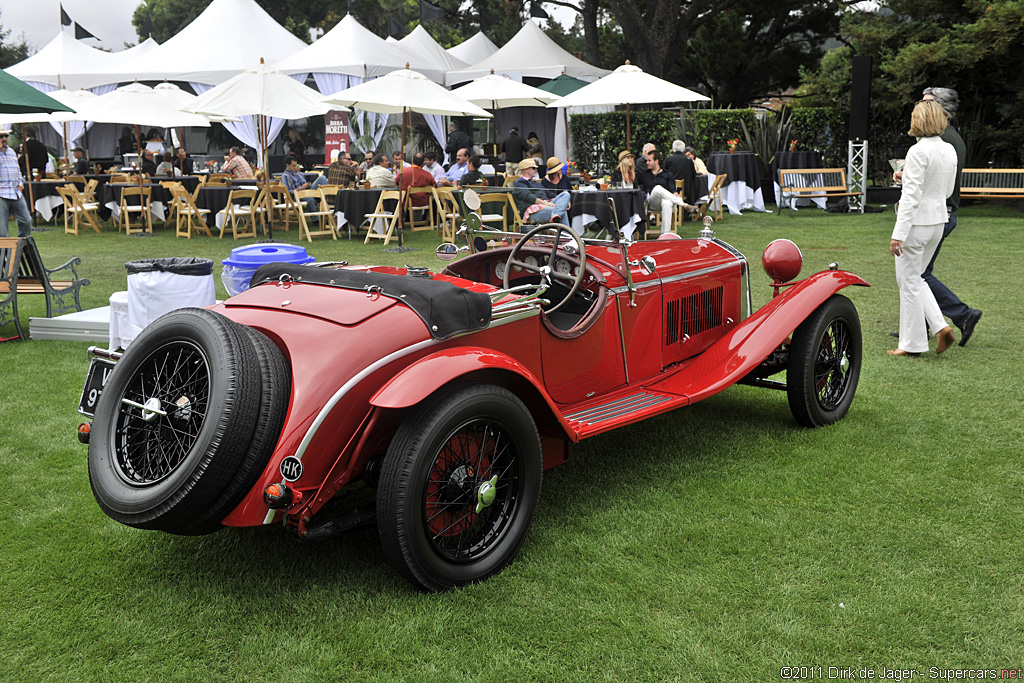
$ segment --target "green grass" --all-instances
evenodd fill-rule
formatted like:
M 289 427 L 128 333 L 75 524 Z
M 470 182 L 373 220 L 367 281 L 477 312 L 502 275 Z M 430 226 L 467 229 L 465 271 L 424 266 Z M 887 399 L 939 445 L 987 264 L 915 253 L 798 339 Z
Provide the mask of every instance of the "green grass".
M 969 346 L 913 359 L 886 357 L 897 322 L 897 293 L 888 244 L 893 215 L 743 215 L 717 223 L 718 234 L 752 259 L 755 307 L 767 301 L 771 292 L 757 264 L 764 245 L 776 237 L 790 237 L 803 248 L 806 275 L 836 260 L 874 285 L 845 290 L 860 310 L 866 359 L 857 396 L 846 420 L 819 431 L 796 428 L 782 392 L 737 386 L 707 401 L 579 444 L 567 464 L 546 473 L 539 513 L 521 554 L 506 571 L 482 584 L 440 595 L 421 595 L 391 570 L 372 530 L 319 545 L 300 545 L 276 528 L 228 529 L 204 538 L 185 538 L 125 528 L 102 515 L 89 489 L 85 448 L 75 441 L 75 409 L 87 365 L 84 343 L 34 341 L 0 344 L 0 584 L 3 678 L 16 680 L 661 681 L 778 680 L 781 666 L 902 667 L 1020 667 L 1024 588 L 1020 568 L 1024 474 L 1022 452 L 1020 272 L 1024 257 L 1024 220 L 1013 208 L 967 207 L 940 258 L 939 277 L 985 315 Z M 124 261 L 142 257 L 207 256 L 219 263 L 235 244 L 214 239 L 124 238 L 114 234 L 67 236 L 56 230 L 36 236 L 47 265 L 80 255 L 82 275 L 92 280 L 82 303 L 98 307 L 125 284 Z M 384 254 L 379 245 L 318 240 L 308 250 L 321 260 L 437 266 L 432 235 L 417 234 L 409 254 Z M 44 314 L 41 299 L 24 297 L 23 319 Z

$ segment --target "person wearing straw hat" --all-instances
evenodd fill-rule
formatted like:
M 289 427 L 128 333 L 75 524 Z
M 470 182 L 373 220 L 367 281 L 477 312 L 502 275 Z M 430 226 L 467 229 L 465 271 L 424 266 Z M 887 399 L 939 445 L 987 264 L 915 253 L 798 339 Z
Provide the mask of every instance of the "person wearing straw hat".
M 567 191 L 571 190 L 571 185 L 568 178 L 563 172 L 563 163 L 556 157 L 553 156 L 547 159 L 546 165 L 547 169 L 545 178 L 540 182 L 548 191 L 548 198 L 552 199 L 558 195 L 560 191 Z
M 628 150 L 624 150 L 618 154 L 618 165 L 615 171 L 611 174 L 611 179 L 614 184 L 629 188 L 633 188 L 637 178 L 637 170 L 633 153 Z
M 546 199 L 547 192 L 541 184 L 535 180 L 537 169 L 537 162 L 532 158 L 526 158 L 519 164 L 520 176 L 515 182 L 512 188 L 512 194 L 518 210 L 524 221 L 530 220 L 536 223 L 559 222 L 568 222 L 563 220 L 567 215 L 570 202 L 570 193 L 566 191 L 561 192 L 551 200 Z
M 0 128 L 0 237 L 9 237 L 8 226 L 10 216 L 14 216 L 18 226 L 18 237 L 27 237 L 31 235 L 31 219 L 23 197 L 24 181 L 15 151 L 8 146 L 9 130 Z

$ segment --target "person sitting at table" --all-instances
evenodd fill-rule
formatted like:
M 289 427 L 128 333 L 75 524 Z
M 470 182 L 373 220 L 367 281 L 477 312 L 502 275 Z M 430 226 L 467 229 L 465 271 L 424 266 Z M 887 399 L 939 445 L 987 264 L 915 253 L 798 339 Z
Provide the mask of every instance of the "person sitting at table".
M 664 170 L 672 174 L 676 180 L 683 180 L 684 198 L 687 202 L 695 204 L 697 200 L 696 191 L 696 174 L 694 165 L 691 159 L 685 155 L 685 145 L 682 141 L 677 139 L 672 142 L 672 151 L 664 161 Z
M 636 160 L 636 168 L 638 174 L 642 174 L 647 171 L 648 164 L 651 153 L 656 150 L 656 146 L 652 143 L 646 143 L 642 148 L 642 154 L 640 158 Z
M 73 148 L 72 153 L 75 161 L 72 173 L 76 175 L 81 175 L 88 174 L 90 171 L 89 163 L 85 156 L 85 151 L 81 146 Z
M 467 162 L 467 169 L 461 178 L 458 183 L 459 187 L 467 187 L 471 185 L 488 185 L 487 181 L 480 172 L 479 168 L 482 162 L 479 156 L 470 156 Z
M 436 182 L 431 174 L 423 169 L 424 157 L 423 153 L 416 153 L 413 158 L 413 164 L 404 168 L 396 175 L 396 180 L 401 190 L 406 191 L 414 187 L 436 187 Z M 418 193 L 411 196 L 411 203 L 414 208 L 423 208 L 428 207 L 431 197 L 428 193 Z
M 535 178 L 538 166 L 535 160 L 530 157 L 520 162 L 519 168 L 520 176 L 512 186 L 512 195 L 518 210 L 524 221 L 531 221 L 535 223 L 563 222 L 563 217 L 567 216 L 570 205 L 570 194 L 567 190 L 561 192 L 551 200 L 547 199 L 547 191 Z
M 359 166 L 355 164 L 349 152 L 341 151 L 327 170 L 327 174 L 328 184 L 334 185 L 347 186 L 354 184 L 362 174 Z
M 180 170 L 173 165 L 174 157 L 172 153 L 168 152 L 163 155 L 161 163 L 157 165 L 154 175 L 170 177 L 179 177 L 182 175 Z
M 389 169 L 387 156 L 383 154 L 378 154 L 374 159 L 374 165 L 366 172 L 366 179 L 372 188 L 394 188 L 396 187 L 394 174 Z
M 689 146 L 685 147 L 685 155 L 692 160 L 694 164 L 696 175 L 708 175 L 708 170 L 704 162 L 696 155 L 696 150 L 692 147 Z
M 637 173 L 634 163 L 634 155 L 628 150 L 623 150 L 618 157 L 619 162 L 617 168 L 611 175 L 611 179 L 614 184 L 621 184 L 628 188 L 635 187 Z
M 547 198 L 552 199 L 558 195 L 561 191 L 566 191 L 571 190 L 571 185 L 568 176 L 563 173 L 563 164 L 558 158 L 553 156 L 548 159 L 546 163 L 547 172 L 545 177 L 541 182 L 542 186 L 548 189 Z
M 365 175 L 368 170 L 374 165 L 374 151 L 365 151 L 363 161 L 359 165 L 362 174 Z
M 254 178 L 252 168 L 242 155 L 241 149 L 237 146 L 229 149 L 225 157 L 225 161 L 221 168 L 221 173 L 231 174 L 232 179 L 249 179 Z
M 314 189 L 329 183 L 326 176 L 320 175 L 312 182 L 307 182 L 305 175 L 300 172 L 298 161 L 293 157 L 286 157 L 285 162 L 285 170 L 282 176 L 282 181 L 285 187 L 293 197 L 297 190 Z M 317 205 L 315 197 L 307 197 L 303 200 L 309 211 L 313 212 L 317 210 Z
M 188 156 L 186 151 L 182 147 L 178 147 L 175 152 L 176 155 L 172 163 L 177 169 L 181 171 L 181 175 L 192 175 L 194 172 L 194 161 Z
M 402 169 L 410 167 L 409 163 L 404 161 L 404 152 L 400 151 L 395 151 L 392 155 L 392 167 L 396 174 Z
M 648 207 L 654 211 L 661 211 L 662 217 L 662 234 L 670 232 L 672 227 L 672 221 L 673 205 L 682 206 L 686 212 L 691 213 L 696 211 L 697 207 L 686 203 L 675 189 L 675 176 L 661 168 L 661 156 L 655 149 L 649 153 L 647 172 L 640 176 L 638 181 L 641 188 L 648 194 Z
M 432 151 L 423 152 L 424 160 L 424 170 L 430 172 L 434 179 L 437 186 L 442 186 L 450 184 L 446 179 L 444 170 L 441 164 L 437 163 L 437 154 Z
M 145 149 L 142 153 L 141 173 L 151 176 L 155 175 L 157 171 L 157 164 L 155 160 L 153 150 Z
M 468 169 L 469 152 L 467 148 L 460 148 L 456 155 L 456 162 L 451 165 L 445 176 L 451 184 L 458 184 Z

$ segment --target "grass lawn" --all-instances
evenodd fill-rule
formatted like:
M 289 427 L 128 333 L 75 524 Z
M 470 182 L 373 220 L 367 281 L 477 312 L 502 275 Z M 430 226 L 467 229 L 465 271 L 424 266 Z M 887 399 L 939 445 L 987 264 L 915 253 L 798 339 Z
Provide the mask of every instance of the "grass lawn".
M 421 595 L 390 569 L 373 530 L 315 546 L 298 543 L 277 528 L 227 529 L 206 537 L 186 538 L 122 527 L 102 514 L 89 489 L 85 448 L 75 440 L 76 406 L 87 366 L 84 343 L 41 341 L 0 344 L 0 491 L 0 579 L 2 676 L 13 680 L 660 681 L 778 680 L 783 666 L 829 667 L 914 668 L 927 679 L 930 667 L 1015 668 L 1021 666 L 1024 584 L 1018 562 L 1024 533 L 1021 378 L 1024 319 L 1018 302 L 1024 256 L 1024 215 L 1009 207 L 974 206 L 960 212 L 960 225 L 943 250 L 936 274 L 985 315 L 968 347 L 914 359 L 886 357 L 898 319 L 898 298 L 888 246 L 893 214 L 834 215 L 815 210 L 725 218 L 715 229 L 751 259 L 754 306 L 771 298 L 758 259 L 769 240 L 786 236 L 802 246 L 806 275 L 837 261 L 874 285 L 844 290 L 860 310 L 866 356 L 857 397 L 846 420 L 818 431 L 797 428 L 782 392 L 738 386 L 706 401 L 572 447 L 570 462 L 546 473 L 538 516 L 521 554 L 506 571 L 484 583 L 441 595 Z M 126 287 L 124 261 L 146 257 L 203 256 L 215 259 L 218 297 L 223 297 L 219 264 L 236 242 L 205 238 L 177 240 L 170 229 L 148 239 L 92 234 L 64 235 L 61 228 L 35 235 L 47 266 L 81 255 L 80 273 L 92 281 L 81 297 L 85 308 L 105 305 L 110 294 Z M 306 248 L 320 260 L 439 266 L 432 234 L 418 233 L 408 242 L 419 251 L 389 255 L 377 244 L 319 239 Z M 22 297 L 22 320 L 45 314 L 41 297 Z

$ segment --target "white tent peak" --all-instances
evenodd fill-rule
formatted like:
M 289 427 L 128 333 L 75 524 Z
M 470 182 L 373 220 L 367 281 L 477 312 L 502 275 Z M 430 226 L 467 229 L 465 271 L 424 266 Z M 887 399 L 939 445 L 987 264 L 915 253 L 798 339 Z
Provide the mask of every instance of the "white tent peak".
M 273 63 L 274 68 L 286 74 L 317 73 L 331 73 L 355 76 L 365 79 L 381 76 L 397 69 L 402 69 L 406 63 L 412 61 L 414 67 L 435 82 L 443 82 L 445 72 L 432 65 L 421 65 L 407 52 L 395 44 L 390 43 L 365 28 L 351 15 L 347 15 L 314 43 L 295 53 Z
M 469 65 L 479 63 L 498 51 L 498 48 L 481 30 L 473 36 L 460 44 L 447 49 L 446 51 L 453 56 Z
M 307 44 L 279 24 L 253 0 L 214 0 L 211 4 L 189 24 L 163 44 L 143 55 L 131 64 L 102 70 L 107 83 L 134 79 L 149 80 L 169 79 L 207 84 L 217 84 L 225 81 L 249 67 L 263 57 L 272 63 L 306 48 Z
M 532 21 L 527 21 L 516 35 L 503 47 L 485 59 L 464 70 L 449 72 L 446 80 L 449 85 L 464 82 L 488 74 L 492 68 L 497 72 L 518 73 L 525 77 L 554 78 L 563 73 L 585 80 L 592 81 L 609 73 L 609 71 L 589 64 L 578 59 L 560 47 Z
M 6 69 L 8 73 L 22 80 L 72 88 L 90 87 L 97 84 L 83 76 L 97 69 L 105 68 L 114 61 L 118 61 L 117 56 L 121 53 L 108 53 L 89 46 L 73 38 L 69 33 L 62 31 L 37 52 L 26 59 Z
M 398 46 L 420 61 L 421 59 L 424 66 L 430 66 L 441 69 L 445 72 L 467 68 L 470 64 L 447 52 L 422 26 L 418 25 L 411 33 L 397 42 Z

